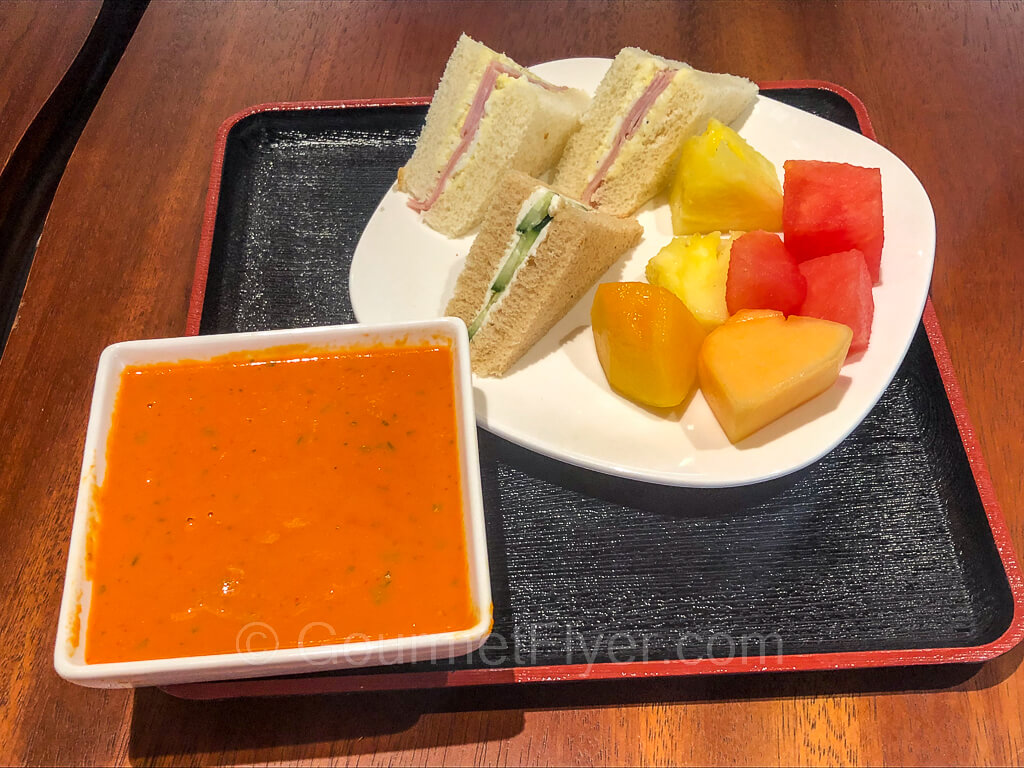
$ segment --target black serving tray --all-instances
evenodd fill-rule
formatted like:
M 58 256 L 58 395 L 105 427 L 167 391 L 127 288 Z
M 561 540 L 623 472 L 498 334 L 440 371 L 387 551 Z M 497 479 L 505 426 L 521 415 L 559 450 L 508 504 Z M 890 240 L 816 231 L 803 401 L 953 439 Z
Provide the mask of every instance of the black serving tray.
M 260 680 L 171 687 L 174 694 L 192 697 L 720 672 L 834 668 L 984 660 L 1006 651 L 1022 639 L 1020 574 L 973 438 L 930 304 L 902 367 L 875 409 L 850 437 L 815 465 L 779 481 L 744 488 L 715 490 L 673 488 L 614 478 L 557 462 L 480 431 L 480 451 L 493 590 L 494 633 L 481 650 L 460 659 Z M 348 270 L 358 238 L 380 199 L 412 152 L 427 109 L 424 99 L 394 102 L 270 105 L 250 109 L 225 123 L 216 159 L 190 317 L 190 333 L 222 333 L 355 322 L 348 291 Z M 857 98 L 833 85 L 765 84 L 761 93 L 870 135 L 870 124 Z

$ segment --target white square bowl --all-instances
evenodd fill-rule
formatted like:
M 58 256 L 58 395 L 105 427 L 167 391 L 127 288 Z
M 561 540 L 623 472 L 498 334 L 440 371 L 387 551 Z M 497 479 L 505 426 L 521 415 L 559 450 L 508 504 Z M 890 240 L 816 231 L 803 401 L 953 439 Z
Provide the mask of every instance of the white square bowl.
M 54 655 L 55 670 L 66 680 L 91 687 L 127 687 L 248 678 L 451 658 L 469 653 L 485 641 L 493 621 L 467 331 L 461 320 L 447 319 L 374 325 L 354 325 L 124 342 L 106 347 L 100 358 L 91 407 Z M 455 404 L 470 592 L 478 620 L 472 628 L 442 633 L 330 645 L 110 663 L 86 663 L 85 649 L 92 585 L 86 574 L 87 537 L 93 504 L 93 489 L 104 477 L 106 446 L 122 369 L 131 365 L 205 359 L 234 352 L 258 350 L 285 345 L 304 344 L 319 348 L 359 348 L 404 341 L 408 343 L 450 343 L 453 351 Z

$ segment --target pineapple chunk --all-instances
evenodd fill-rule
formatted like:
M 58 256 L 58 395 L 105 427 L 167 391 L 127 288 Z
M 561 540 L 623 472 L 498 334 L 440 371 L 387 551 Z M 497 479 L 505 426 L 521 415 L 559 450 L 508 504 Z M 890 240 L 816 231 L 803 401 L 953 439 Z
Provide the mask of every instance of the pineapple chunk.
M 712 118 L 705 133 L 688 140 L 684 145 L 670 196 L 670 205 L 674 235 L 680 235 L 710 232 L 714 230 L 752 230 L 781 231 L 783 195 L 776 169 L 770 161 L 754 149 L 733 130 Z
M 650 260 L 646 268 L 646 277 L 650 283 L 666 288 L 678 297 L 708 332 L 724 322 L 729 318 L 726 301 L 726 289 L 731 242 L 731 238 L 722 242 L 718 231 L 705 235 L 695 235 L 675 238 Z

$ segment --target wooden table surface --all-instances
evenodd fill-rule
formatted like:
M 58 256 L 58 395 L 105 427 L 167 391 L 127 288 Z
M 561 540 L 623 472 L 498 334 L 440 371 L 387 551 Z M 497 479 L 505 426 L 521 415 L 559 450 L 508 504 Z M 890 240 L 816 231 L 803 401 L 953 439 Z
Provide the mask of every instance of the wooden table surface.
M 87 37 L 101 6 L 101 0 L 4 0 L 0 5 L 0 173 L 4 167 L 25 131 L 70 65 Z
M 911 764 L 1020 763 L 1024 757 L 1024 678 L 1020 648 L 978 669 L 942 668 L 563 685 L 200 703 L 181 702 L 155 690 L 88 690 L 61 681 L 52 670 L 53 640 L 92 383 L 99 352 L 112 341 L 182 334 L 214 141 L 219 123 L 246 105 L 269 101 L 425 95 L 431 92 L 458 33 L 463 30 L 527 64 L 567 56 L 608 56 L 632 44 L 708 69 L 739 73 L 756 80 L 814 78 L 838 82 L 862 97 L 881 141 L 915 170 L 933 199 L 939 235 L 932 295 L 1017 551 L 1024 552 L 1024 448 L 1024 243 L 1020 199 L 1024 176 L 1020 118 L 1024 113 L 1024 9 L 1019 2 L 795 2 L 470 3 L 160 2 L 151 3 L 76 148 L 51 208 L 12 337 L 0 363 L 0 659 L 0 762 L 225 764 L 307 761 L 370 764 L 486 763 Z M 26 105 L 12 84 L 5 48 L 0 90 L 18 110 Z M 55 10 L 59 40 L 83 13 L 71 6 Z M 1 40 L 23 9 L 0 6 Z

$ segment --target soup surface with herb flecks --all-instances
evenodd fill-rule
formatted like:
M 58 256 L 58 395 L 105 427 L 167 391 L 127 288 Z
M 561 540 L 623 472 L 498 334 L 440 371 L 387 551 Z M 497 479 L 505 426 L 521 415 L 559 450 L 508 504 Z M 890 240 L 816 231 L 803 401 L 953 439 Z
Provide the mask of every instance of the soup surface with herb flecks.
M 179 657 L 373 640 L 471 628 L 478 618 L 471 599 L 465 538 L 450 345 L 400 345 L 343 350 L 289 346 L 198 361 L 128 367 L 122 374 L 88 541 L 87 577 L 92 581 L 85 642 L 88 663 Z

